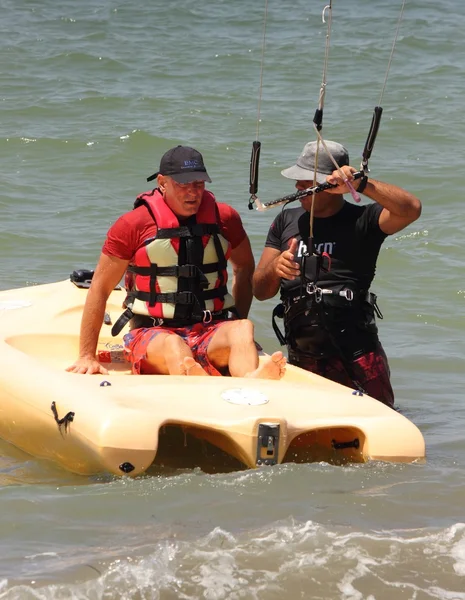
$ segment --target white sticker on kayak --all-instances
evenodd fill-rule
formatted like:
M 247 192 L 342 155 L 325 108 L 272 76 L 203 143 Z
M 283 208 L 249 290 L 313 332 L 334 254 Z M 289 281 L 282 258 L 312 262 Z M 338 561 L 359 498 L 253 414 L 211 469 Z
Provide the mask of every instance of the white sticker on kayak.
M 23 300 L 3 300 L 5 301 L 0 301 L 0 310 L 13 310 L 21 308 L 24 308 L 32 305 L 33 304 L 29 301 Z
M 246 388 L 234 388 L 227 390 L 221 394 L 222 398 L 227 401 L 234 404 L 243 405 L 259 405 L 268 403 L 268 399 L 266 395 L 259 391 L 254 389 Z

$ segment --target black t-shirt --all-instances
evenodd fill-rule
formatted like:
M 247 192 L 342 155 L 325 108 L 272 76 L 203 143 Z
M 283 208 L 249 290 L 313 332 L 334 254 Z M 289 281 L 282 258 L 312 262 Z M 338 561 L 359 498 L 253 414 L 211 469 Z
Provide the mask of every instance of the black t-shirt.
M 387 235 L 380 228 L 378 222 L 383 207 L 376 203 L 365 205 L 357 205 L 346 202 L 338 213 L 330 217 L 314 218 L 313 230 L 315 251 L 320 254 L 327 253 L 331 258 L 330 271 L 322 270 L 318 281 L 353 281 L 360 290 L 368 290 L 375 275 L 376 263 L 381 246 Z M 288 249 L 291 238 L 297 238 L 298 247 L 295 259 L 300 265 L 309 235 L 310 221 L 310 213 L 301 208 L 285 209 L 277 216 L 270 227 L 265 246 L 277 249 L 281 252 Z M 324 266 L 329 266 L 326 260 Z

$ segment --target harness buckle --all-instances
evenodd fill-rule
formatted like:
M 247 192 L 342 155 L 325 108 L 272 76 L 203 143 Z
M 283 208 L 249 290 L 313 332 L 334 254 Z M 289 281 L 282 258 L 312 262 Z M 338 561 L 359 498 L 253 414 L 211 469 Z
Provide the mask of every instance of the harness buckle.
M 314 295 L 315 301 L 316 303 L 320 303 L 322 299 L 323 290 L 320 288 L 314 283 L 308 283 L 306 287 L 306 293 L 310 295 Z
M 377 295 L 371 292 L 366 293 L 368 297 L 367 299 L 369 303 L 373 306 L 374 311 L 376 315 L 379 319 L 383 319 L 384 318 L 382 313 L 377 303 Z
M 202 320 L 204 324 L 208 324 L 212 322 L 213 318 L 212 312 L 209 310 L 204 310 L 203 313 L 203 318 Z
M 354 294 L 352 290 L 350 289 L 344 289 L 339 292 L 339 295 L 343 297 L 348 301 L 351 302 L 354 298 Z
M 308 295 L 312 295 L 315 294 L 317 288 L 316 284 L 312 283 L 307 283 L 306 288 L 306 292 Z

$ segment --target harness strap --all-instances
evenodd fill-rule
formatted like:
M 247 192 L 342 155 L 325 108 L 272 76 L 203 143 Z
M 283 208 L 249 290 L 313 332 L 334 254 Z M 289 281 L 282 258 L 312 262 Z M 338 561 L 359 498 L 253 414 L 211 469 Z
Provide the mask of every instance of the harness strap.
M 280 303 L 273 309 L 272 316 L 272 326 L 276 336 L 278 340 L 281 345 L 285 345 L 287 341 L 285 335 L 283 335 L 276 322 L 276 318 L 283 318 L 285 313 L 284 303 Z
M 373 293 L 370 292 L 368 293 L 369 297 L 367 300 L 373 307 L 375 313 L 378 318 L 382 320 L 384 317 L 377 303 L 377 295 Z
M 377 304 L 377 295 L 371 292 L 362 291 L 358 292 L 348 288 L 344 288 L 338 290 L 318 287 L 316 284 L 308 283 L 305 289 L 305 293 L 298 296 L 285 298 L 283 302 L 286 308 L 286 314 L 293 311 L 293 306 L 301 304 L 300 301 L 313 301 L 318 304 L 324 302 L 324 298 L 332 297 L 336 300 L 342 299 L 344 306 L 346 301 L 349 308 L 352 302 L 356 303 L 367 302 L 373 307 L 377 316 L 383 320 L 383 316 Z M 299 307 L 299 312 L 301 312 Z
M 345 370 L 348 376 L 357 390 L 364 394 L 368 394 L 367 393 L 361 382 L 359 380 L 356 375 L 352 364 L 347 358 L 337 340 L 334 334 L 331 330 L 326 324 L 326 317 L 320 303 L 317 308 L 320 318 L 321 322 L 327 333 L 331 342 L 339 355 L 339 359 Z
M 333 295 L 344 298 L 347 302 L 351 302 L 356 298 L 361 301 L 367 301 L 372 307 L 377 317 L 383 320 L 383 316 L 377 304 L 377 295 L 371 292 L 362 292 L 354 295 L 353 291 L 347 288 L 339 291 L 335 290 L 320 288 L 314 285 L 314 289 L 308 292 L 310 296 L 314 294 L 313 298 L 309 298 L 305 295 L 297 297 L 293 299 L 289 298 L 284 300 L 273 309 L 272 316 L 272 326 L 278 340 L 281 345 L 286 345 L 290 340 L 282 333 L 275 319 L 286 317 L 287 327 L 297 317 L 309 311 L 313 305 L 321 323 L 327 332 L 333 345 L 340 355 L 342 352 L 330 330 L 325 323 L 326 318 L 323 311 L 320 310 L 323 297 Z
M 350 302 L 354 300 L 355 296 L 354 292 L 349 288 L 345 288 L 341 290 L 337 290 L 322 288 L 318 287 L 317 285 L 312 283 L 308 283 L 306 287 L 306 291 L 309 296 L 314 295 L 315 302 L 318 303 L 322 301 L 324 295 L 329 295 L 338 296 Z

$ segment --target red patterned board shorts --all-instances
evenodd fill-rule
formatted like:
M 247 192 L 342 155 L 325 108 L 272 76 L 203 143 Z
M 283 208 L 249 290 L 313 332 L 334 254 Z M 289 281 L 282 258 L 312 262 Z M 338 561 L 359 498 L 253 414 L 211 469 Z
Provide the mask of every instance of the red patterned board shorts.
M 223 324 L 229 321 L 224 321 L 219 321 L 208 324 L 198 323 L 190 326 L 174 328 L 169 328 L 161 326 L 157 327 L 134 329 L 124 336 L 124 353 L 125 357 L 132 365 L 132 373 L 137 374 L 144 373 L 144 362 L 146 359 L 147 348 L 149 344 L 155 337 L 161 333 L 175 334 L 179 336 L 184 340 L 191 350 L 194 358 L 210 376 L 220 376 L 224 374 L 215 368 L 209 360 L 207 352 L 209 344 L 213 336 L 216 332 Z
M 380 343 L 375 350 L 362 355 L 350 363 L 354 376 L 364 389 L 368 395 L 391 407 L 394 407 L 394 395 L 390 379 L 390 370 L 387 357 Z M 323 359 L 319 359 L 289 350 L 289 363 L 322 376 L 351 388 L 356 389 L 355 385 L 346 370 L 341 360 L 336 356 Z

